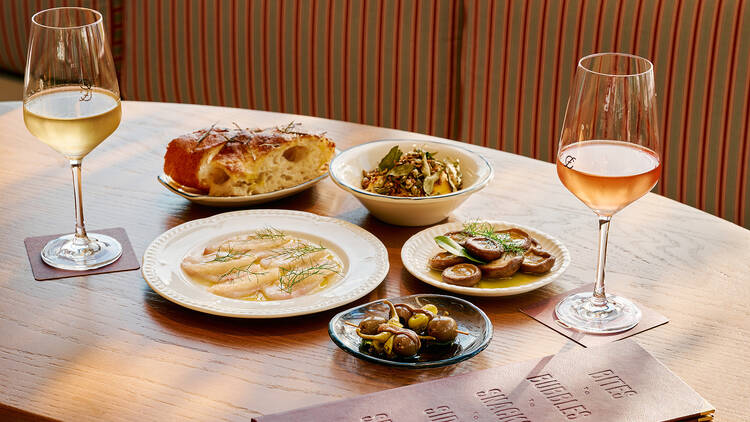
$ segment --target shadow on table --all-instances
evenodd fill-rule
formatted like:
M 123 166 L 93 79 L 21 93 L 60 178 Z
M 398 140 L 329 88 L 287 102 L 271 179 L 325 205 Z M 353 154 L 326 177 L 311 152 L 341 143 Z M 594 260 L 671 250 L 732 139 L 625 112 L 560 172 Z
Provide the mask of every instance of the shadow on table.
M 212 341 L 220 343 L 233 344 L 238 342 L 231 337 L 238 336 L 269 336 L 273 337 L 303 334 L 318 331 L 327 331 L 328 323 L 334 315 L 346 309 L 366 303 L 385 295 L 385 283 L 381 283 L 376 289 L 362 298 L 343 306 L 314 314 L 295 317 L 264 319 L 253 319 L 226 317 L 208 314 L 186 308 L 166 300 L 154 292 L 148 286 L 144 286 L 143 293 L 145 311 L 153 320 L 164 328 L 178 335 L 192 337 L 198 340 L 206 340 L 206 332 L 210 332 Z

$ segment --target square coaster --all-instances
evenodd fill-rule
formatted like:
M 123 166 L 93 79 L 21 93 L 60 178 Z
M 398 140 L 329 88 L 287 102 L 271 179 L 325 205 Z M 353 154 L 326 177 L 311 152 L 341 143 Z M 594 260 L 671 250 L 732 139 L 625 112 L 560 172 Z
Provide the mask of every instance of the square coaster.
M 93 230 L 90 233 L 98 233 L 110 236 L 114 238 L 121 244 L 123 251 L 119 259 L 112 263 L 103 267 L 91 270 L 79 271 L 64 270 L 55 268 L 48 265 L 41 259 L 41 251 L 49 241 L 63 235 L 61 234 L 33 237 L 26 238 L 24 242 L 33 273 L 34 278 L 39 281 L 89 275 L 123 271 L 136 270 L 140 268 L 139 260 L 136 257 L 131 244 L 127 235 L 123 228 L 109 228 L 111 229 Z
M 640 304 L 636 303 L 642 313 L 641 321 L 634 327 L 624 332 L 612 334 L 589 334 L 565 327 L 558 322 L 555 313 L 555 306 L 564 298 L 571 294 L 582 292 L 593 291 L 594 285 L 593 283 L 557 295 L 519 310 L 520 311 L 579 344 L 585 347 L 591 347 L 623 339 L 667 323 L 669 319 L 655 311 Z

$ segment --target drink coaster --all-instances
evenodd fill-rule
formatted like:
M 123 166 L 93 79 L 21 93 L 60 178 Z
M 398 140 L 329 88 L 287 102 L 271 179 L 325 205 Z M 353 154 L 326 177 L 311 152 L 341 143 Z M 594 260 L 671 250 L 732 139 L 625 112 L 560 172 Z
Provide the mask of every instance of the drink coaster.
M 640 304 L 636 303 L 642 313 L 642 317 L 639 323 L 635 327 L 623 332 L 611 334 L 590 334 L 581 332 L 567 327 L 557 320 L 555 313 L 555 306 L 564 298 L 571 294 L 590 291 L 593 291 L 594 285 L 593 283 L 557 295 L 531 305 L 525 308 L 519 310 L 557 332 L 585 347 L 595 346 L 623 339 L 665 324 L 669 321 L 666 317 L 655 311 Z
M 90 270 L 76 271 L 58 269 L 45 264 L 41 257 L 41 251 L 49 241 L 61 236 L 62 234 L 50 235 L 26 238 L 24 242 L 34 278 L 39 281 L 97 274 L 134 270 L 140 269 L 140 264 L 134 253 L 132 246 L 126 233 L 123 228 L 109 228 L 111 229 L 93 230 L 90 233 L 97 233 L 110 236 L 116 239 L 122 245 L 122 255 L 115 262 L 100 268 Z

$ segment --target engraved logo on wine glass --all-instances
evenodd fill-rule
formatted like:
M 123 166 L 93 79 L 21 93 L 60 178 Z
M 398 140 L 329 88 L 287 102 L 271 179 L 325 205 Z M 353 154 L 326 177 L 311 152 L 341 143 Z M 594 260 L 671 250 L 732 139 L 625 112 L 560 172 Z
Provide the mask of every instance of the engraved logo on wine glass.
M 83 102 L 84 101 L 90 101 L 92 98 L 92 82 L 87 79 L 83 79 L 80 84 L 79 87 L 81 89 L 82 95 L 79 99 L 79 101 Z
M 570 155 L 567 155 L 564 160 L 563 165 L 568 168 L 571 169 L 573 168 L 573 163 L 575 162 L 576 158 Z

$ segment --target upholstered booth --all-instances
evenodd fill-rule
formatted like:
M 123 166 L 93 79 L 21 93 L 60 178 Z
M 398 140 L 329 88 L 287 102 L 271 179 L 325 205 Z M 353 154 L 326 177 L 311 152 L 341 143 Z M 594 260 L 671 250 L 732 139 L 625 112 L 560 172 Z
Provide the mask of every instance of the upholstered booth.
M 0 68 L 22 74 L 29 17 L 36 10 L 64 3 L 94 7 L 104 12 L 119 70 L 122 94 L 124 99 L 200 103 L 298 113 L 421 132 L 488 146 L 552 161 L 577 58 L 593 52 L 616 51 L 641 55 L 654 61 L 660 113 L 664 168 L 657 192 L 750 227 L 750 4 L 741 0 L 575 0 L 465 0 L 461 1 L 233 0 L 121 0 L 37 1 L 7 0 L 0 2 Z

